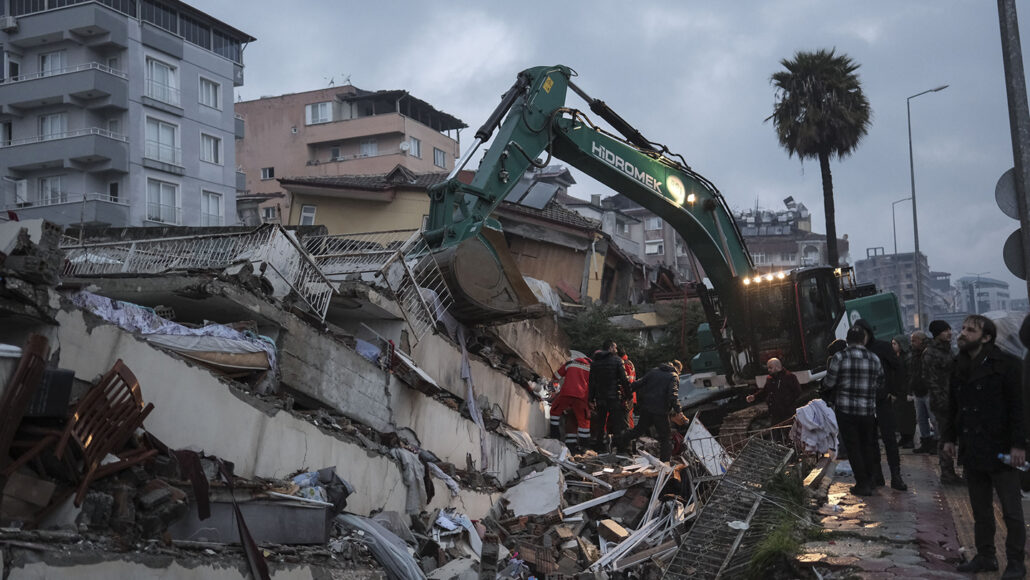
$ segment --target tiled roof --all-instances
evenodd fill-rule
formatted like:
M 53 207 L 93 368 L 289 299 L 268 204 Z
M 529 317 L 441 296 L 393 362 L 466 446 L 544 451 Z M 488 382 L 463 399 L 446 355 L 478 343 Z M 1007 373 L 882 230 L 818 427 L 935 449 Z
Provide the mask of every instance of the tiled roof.
M 593 230 L 600 230 L 601 222 L 583 216 L 567 208 L 554 200 L 542 209 L 536 209 L 508 202 L 502 202 L 500 208 L 509 213 L 514 213 L 541 218 L 554 222 L 581 228 Z
M 354 189 L 372 191 L 383 191 L 403 187 L 413 189 L 426 189 L 431 186 L 446 180 L 447 173 L 433 173 L 415 174 L 406 170 L 402 172 L 396 169 L 388 174 L 372 175 L 349 175 L 331 176 L 289 177 L 278 179 L 282 185 L 298 185 L 322 187 L 338 189 Z

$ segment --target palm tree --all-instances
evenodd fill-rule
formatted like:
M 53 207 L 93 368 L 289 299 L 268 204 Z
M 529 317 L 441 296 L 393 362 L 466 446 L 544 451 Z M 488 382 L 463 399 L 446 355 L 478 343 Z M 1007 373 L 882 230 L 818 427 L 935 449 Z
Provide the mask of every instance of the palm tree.
M 785 70 L 774 73 L 770 79 L 777 90 L 773 114 L 765 120 L 772 120 L 780 143 L 787 151 L 789 156 L 797 155 L 799 159 L 818 158 L 822 177 L 828 256 L 830 264 L 835 267 L 839 265 L 830 157 L 841 159 L 853 153 L 871 125 L 871 109 L 856 72 L 859 66 L 847 55 L 836 55 L 835 50 L 810 52 L 797 51 L 792 59 L 782 59 L 781 64 Z

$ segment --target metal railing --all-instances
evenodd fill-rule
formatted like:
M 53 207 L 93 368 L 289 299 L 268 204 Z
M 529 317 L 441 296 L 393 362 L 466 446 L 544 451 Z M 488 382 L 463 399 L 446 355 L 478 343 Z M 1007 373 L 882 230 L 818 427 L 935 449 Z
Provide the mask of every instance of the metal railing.
M 145 95 L 156 100 L 175 106 L 181 106 L 180 90 L 171 85 L 149 78 L 145 82 Z
M 11 84 L 44 78 L 79 72 L 85 70 L 97 70 L 120 78 L 127 79 L 127 73 L 96 62 L 87 63 L 54 69 L 18 75 L 0 80 L 0 85 Z
M 63 247 L 67 258 L 63 276 L 84 278 L 128 274 L 156 274 L 186 270 L 222 270 L 233 265 L 247 262 L 251 263 L 254 273 L 263 277 L 272 286 L 272 297 L 287 304 L 299 299 L 319 320 L 324 320 L 333 294 L 337 292 L 337 286 L 322 273 L 311 257 L 289 232 L 276 225 L 268 225 L 243 234 L 221 234 L 67 246 Z
M 27 200 L 5 205 L 3 209 L 19 209 L 29 207 L 41 207 L 65 204 L 81 203 L 87 201 L 100 201 L 128 205 L 127 201 L 112 197 L 106 194 L 93 192 L 85 193 L 80 193 L 66 192 L 62 191 L 55 195 L 51 194 L 48 198 L 32 201 Z
M 146 220 L 151 222 L 175 225 L 181 225 L 181 208 L 174 205 L 148 202 L 147 207 L 147 213 Z
M 71 138 L 87 135 L 97 135 L 113 139 L 127 143 L 127 137 L 122 134 L 98 127 L 89 127 L 82 129 L 51 133 L 20 139 L 4 141 L 0 141 L 0 147 L 10 147 Z
M 171 145 L 165 144 L 152 140 L 146 140 L 144 157 L 165 163 L 176 165 L 182 165 L 182 149 Z
M 419 230 L 409 229 L 309 237 L 305 239 L 305 247 L 325 274 L 332 280 L 367 279 L 366 275 L 391 289 L 405 318 L 417 341 L 433 329 L 453 304 L 453 299 L 447 287 L 434 255 L 430 250 Z

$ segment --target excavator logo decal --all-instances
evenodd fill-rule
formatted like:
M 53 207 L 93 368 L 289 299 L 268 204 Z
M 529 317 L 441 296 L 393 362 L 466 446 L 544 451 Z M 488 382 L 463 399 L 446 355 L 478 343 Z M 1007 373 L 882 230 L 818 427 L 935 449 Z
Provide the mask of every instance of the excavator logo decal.
M 662 182 L 626 161 L 618 155 L 593 141 L 591 144 L 591 151 L 593 155 L 608 165 L 624 173 L 649 188 L 660 194 L 664 195 L 662 188 Z

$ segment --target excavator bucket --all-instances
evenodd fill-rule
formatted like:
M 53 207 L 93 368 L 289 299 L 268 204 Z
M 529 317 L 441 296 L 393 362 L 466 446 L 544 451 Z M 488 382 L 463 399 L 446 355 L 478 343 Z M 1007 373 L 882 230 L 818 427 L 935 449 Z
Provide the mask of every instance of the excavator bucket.
M 437 252 L 435 257 L 453 297 L 451 313 L 462 322 L 473 324 L 495 323 L 542 316 L 546 311 L 524 280 L 511 254 L 501 232 L 483 227 L 477 236 Z

